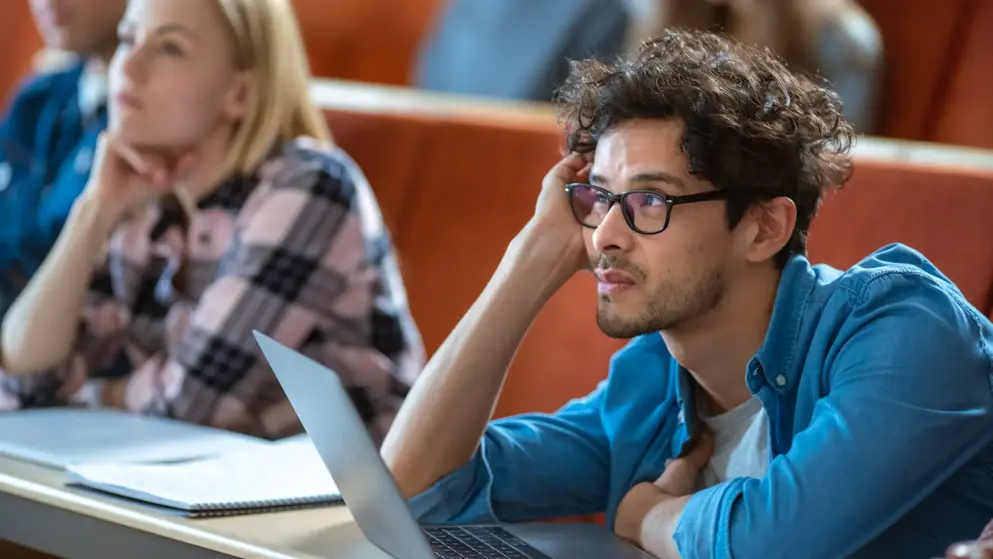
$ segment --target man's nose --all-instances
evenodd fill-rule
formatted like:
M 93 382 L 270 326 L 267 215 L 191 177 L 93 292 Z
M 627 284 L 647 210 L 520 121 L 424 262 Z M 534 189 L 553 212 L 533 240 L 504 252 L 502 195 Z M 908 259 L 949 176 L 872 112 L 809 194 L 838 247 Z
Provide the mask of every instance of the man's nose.
M 633 243 L 633 232 L 628 225 L 624 217 L 620 203 L 615 203 L 608 211 L 603 220 L 594 232 L 592 237 L 594 248 L 601 253 L 612 251 L 626 251 L 630 249 Z

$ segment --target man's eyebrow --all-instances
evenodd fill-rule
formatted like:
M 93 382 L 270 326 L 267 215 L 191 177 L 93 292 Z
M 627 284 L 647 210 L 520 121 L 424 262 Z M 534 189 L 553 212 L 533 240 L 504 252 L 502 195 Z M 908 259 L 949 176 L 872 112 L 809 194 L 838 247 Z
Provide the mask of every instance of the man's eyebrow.
M 673 186 L 681 190 L 686 190 L 684 181 L 678 177 L 668 173 L 659 171 L 655 172 L 647 172 L 639 173 L 631 177 L 630 181 L 644 183 L 657 183 L 662 182 Z M 591 174 L 589 178 L 589 183 L 597 185 L 606 185 L 609 181 L 601 175 L 597 174 Z
M 677 189 L 686 190 L 685 184 L 682 179 L 671 174 L 663 172 L 647 172 L 638 174 L 629 179 L 633 182 L 647 182 L 652 183 L 663 182 L 675 186 Z

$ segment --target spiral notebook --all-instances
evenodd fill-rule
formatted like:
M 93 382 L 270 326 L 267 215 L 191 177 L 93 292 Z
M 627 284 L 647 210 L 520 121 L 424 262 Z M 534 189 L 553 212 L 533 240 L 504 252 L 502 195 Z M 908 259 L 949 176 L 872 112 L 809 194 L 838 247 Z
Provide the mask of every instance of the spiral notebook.
M 192 518 L 238 515 L 342 503 L 341 495 L 318 453 L 306 435 L 264 447 L 226 453 L 212 458 L 169 464 L 99 463 L 71 465 L 66 471 L 67 483 L 165 508 Z

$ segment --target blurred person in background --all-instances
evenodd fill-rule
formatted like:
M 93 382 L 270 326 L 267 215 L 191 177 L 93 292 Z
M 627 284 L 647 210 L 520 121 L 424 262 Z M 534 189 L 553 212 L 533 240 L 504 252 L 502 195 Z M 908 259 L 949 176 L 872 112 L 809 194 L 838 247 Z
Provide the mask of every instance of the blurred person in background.
M 883 48 L 881 34 L 871 16 L 855 0 L 626 0 L 632 12 L 632 24 L 628 32 L 628 50 L 635 51 L 641 42 L 657 35 L 666 27 L 688 28 L 724 33 L 744 43 L 767 47 L 784 59 L 793 70 L 822 76 L 842 98 L 846 118 L 861 133 L 872 134 L 876 129 L 883 74 Z
M 609 58 L 622 52 L 629 21 L 624 0 L 450 0 L 441 10 L 439 18 L 426 35 L 415 63 L 414 84 L 424 89 L 454 93 L 530 101 L 550 101 L 555 88 L 562 84 L 569 72 L 569 59 L 578 60 L 593 56 Z
M 357 165 L 334 145 L 322 114 L 310 100 L 308 63 L 290 0 L 131 0 L 119 28 L 119 44 L 109 67 L 110 115 L 108 131 L 99 140 L 93 173 L 48 258 L 6 315 L 0 333 L 1 364 L 11 379 L 0 396 L 0 407 L 75 405 L 119 407 L 136 413 L 163 416 L 274 439 L 303 431 L 298 420 L 256 345 L 251 331 L 258 330 L 341 373 L 373 437 L 383 437 L 424 358 L 420 338 L 407 309 L 405 291 L 375 197 Z M 99 374 L 123 352 L 135 368 L 122 376 L 107 379 Z
M 45 258 L 65 222 L 71 206 L 88 178 L 98 135 L 106 126 L 106 66 L 116 47 L 116 30 L 126 6 L 126 0 L 30 0 L 30 6 L 38 29 L 49 52 L 59 55 L 43 57 L 47 66 L 28 78 L 15 94 L 0 123 L 0 316 L 4 313 Z

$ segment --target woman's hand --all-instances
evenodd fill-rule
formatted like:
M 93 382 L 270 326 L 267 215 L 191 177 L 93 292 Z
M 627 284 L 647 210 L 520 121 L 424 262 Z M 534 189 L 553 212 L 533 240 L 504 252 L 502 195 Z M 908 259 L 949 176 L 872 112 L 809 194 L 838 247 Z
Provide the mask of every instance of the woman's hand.
M 94 204 L 99 208 L 101 216 L 113 224 L 128 212 L 154 199 L 171 193 L 177 184 L 188 176 L 195 162 L 195 154 L 190 152 L 169 159 L 161 155 L 144 152 L 126 142 L 113 132 L 106 132 L 99 138 L 93 170 L 82 197 L 86 201 Z
M 190 154 L 168 157 L 137 149 L 122 140 L 112 132 L 106 132 L 99 138 L 93 170 L 85 189 L 75 203 L 57 241 L 37 272 L 3 318 L 0 342 L 0 366 L 9 374 L 35 374 L 61 364 L 71 355 L 79 330 L 80 319 L 99 254 L 115 224 L 130 210 L 171 192 L 177 182 L 188 177 L 194 164 L 194 157 Z

